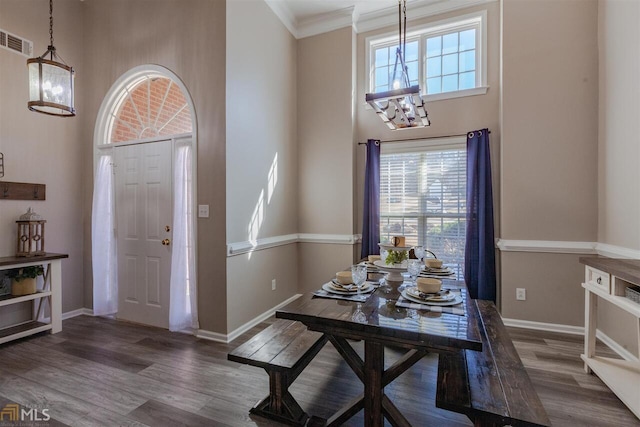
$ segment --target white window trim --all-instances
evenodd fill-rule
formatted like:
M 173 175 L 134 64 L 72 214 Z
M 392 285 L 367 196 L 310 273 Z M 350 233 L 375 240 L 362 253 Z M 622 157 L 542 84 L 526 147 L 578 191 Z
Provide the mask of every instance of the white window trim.
M 441 33 L 447 33 L 462 29 L 470 25 L 478 25 L 479 42 L 476 46 L 476 55 L 480 62 L 477 68 L 476 88 L 426 95 L 427 102 L 486 94 L 488 90 L 487 79 L 487 9 L 480 11 L 437 21 L 416 27 L 407 33 L 407 41 L 419 38 L 419 53 L 421 57 L 419 71 L 419 80 L 422 93 L 424 94 L 426 67 L 426 61 L 423 43 L 426 38 Z M 365 39 L 365 92 L 369 93 L 372 89 L 372 78 L 373 68 L 371 51 L 373 46 L 397 43 L 397 31 L 383 34 L 370 36 Z

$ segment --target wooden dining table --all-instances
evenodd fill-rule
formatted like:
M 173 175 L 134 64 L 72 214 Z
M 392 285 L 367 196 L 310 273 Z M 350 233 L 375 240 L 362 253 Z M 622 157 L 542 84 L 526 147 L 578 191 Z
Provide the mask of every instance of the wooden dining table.
M 398 287 L 403 282 L 389 282 L 375 290 L 367 300 L 361 303 L 349 301 L 314 297 L 310 292 L 276 312 L 276 317 L 302 322 L 311 330 L 324 333 L 364 385 L 364 392 L 350 401 L 341 409 L 326 421 L 326 426 L 339 426 L 364 408 L 364 425 L 373 427 L 383 426 L 385 417 L 393 426 L 411 426 L 409 422 L 384 392 L 385 387 L 397 378 L 429 352 L 458 352 L 464 349 L 482 351 L 482 341 L 478 325 L 479 314 L 476 304 L 470 299 L 464 282 L 444 279 L 443 288 L 456 289 L 460 291 L 463 298 L 464 315 L 432 311 L 427 307 L 415 309 L 396 307 L 400 294 Z M 405 349 L 405 353 L 391 366 L 385 370 L 384 350 L 386 346 Z M 351 345 L 350 340 L 364 341 L 364 361 Z

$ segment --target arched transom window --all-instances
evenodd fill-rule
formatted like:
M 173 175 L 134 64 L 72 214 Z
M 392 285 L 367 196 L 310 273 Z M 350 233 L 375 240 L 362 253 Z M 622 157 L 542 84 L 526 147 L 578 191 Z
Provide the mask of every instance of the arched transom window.
M 179 86 L 170 79 L 159 75 L 144 75 L 127 85 L 121 93 L 109 118 L 108 134 L 107 143 L 113 143 L 187 133 L 192 133 L 191 112 L 184 95 Z

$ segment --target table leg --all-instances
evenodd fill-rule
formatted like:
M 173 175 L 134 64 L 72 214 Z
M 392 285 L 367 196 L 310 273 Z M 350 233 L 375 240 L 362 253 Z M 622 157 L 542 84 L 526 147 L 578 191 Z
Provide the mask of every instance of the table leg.
M 364 393 L 364 425 L 367 427 L 382 427 L 384 423 L 382 408 L 382 404 L 384 393 L 384 389 L 382 383 L 382 378 L 384 370 L 384 346 L 378 343 L 369 341 L 365 341 L 365 370 Z

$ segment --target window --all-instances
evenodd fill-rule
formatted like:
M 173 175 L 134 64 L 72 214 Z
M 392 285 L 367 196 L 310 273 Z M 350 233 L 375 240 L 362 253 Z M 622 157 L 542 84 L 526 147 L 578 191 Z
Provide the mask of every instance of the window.
M 124 88 L 109 119 L 108 127 L 109 131 L 108 142 L 112 143 L 186 133 L 192 133 L 191 112 L 181 88 L 170 79 L 162 76 L 149 74 L 142 77 Z
M 486 11 L 450 20 L 437 22 L 410 32 L 407 36 L 405 51 L 405 59 L 411 84 L 419 84 L 423 93 L 433 100 L 486 93 L 486 33 L 484 23 L 486 19 Z M 397 35 L 390 35 L 367 39 L 368 47 L 369 80 L 368 90 L 375 93 L 394 89 L 394 81 L 400 76 L 394 76 L 397 44 Z
M 404 235 L 408 246 L 422 245 L 433 252 L 455 271 L 458 277 L 462 277 L 463 272 L 466 225 L 466 148 L 464 143 L 457 143 L 437 146 L 423 144 L 416 147 L 416 143 L 399 143 L 387 144 L 382 147 L 380 173 L 380 229 L 381 241 L 386 241 L 394 235 Z

